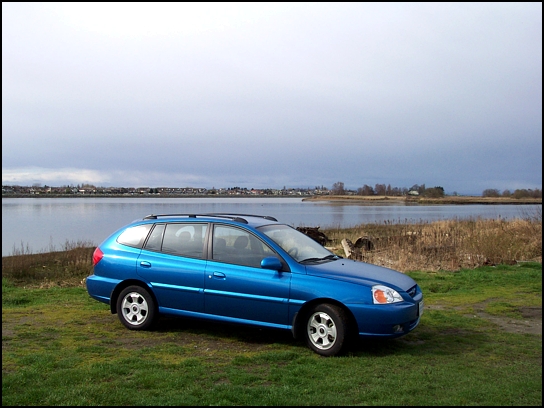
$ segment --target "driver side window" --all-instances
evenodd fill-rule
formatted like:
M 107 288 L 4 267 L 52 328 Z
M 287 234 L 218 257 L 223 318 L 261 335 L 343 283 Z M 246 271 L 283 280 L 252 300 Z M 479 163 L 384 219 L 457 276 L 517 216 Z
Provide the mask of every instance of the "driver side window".
M 240 229 L 226 226 L 215 226 L 214 230 L 212 246 L 212 259 L 218 262 L 222 262 L 260 268 L 260 265 L 263 258 L 276 255 L 274 251 L 259 239 L 248 232 Z

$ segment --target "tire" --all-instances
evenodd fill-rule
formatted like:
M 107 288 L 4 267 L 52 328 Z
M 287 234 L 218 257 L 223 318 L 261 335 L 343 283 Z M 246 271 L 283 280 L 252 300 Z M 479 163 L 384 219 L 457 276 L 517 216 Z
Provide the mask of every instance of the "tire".
M 156 308 L 154 300 L 147 290 L 139 286 L 129 286 L 121 292 L 117 300 L 117 312 L 119 319 L 123 325 L 132 330 L 147 330 L 151 328 L 155 322 L 156 316 Z
M 348 320 L 343 309 L 337 306 L 329 304 L 321 304 L 312 308 L 306 316 L 305 323 L 305 335 L 307 344 L 309 348 L 318 354 L 324 356 L 333 356 L 341 353 L 346 345 L 348 337 Z

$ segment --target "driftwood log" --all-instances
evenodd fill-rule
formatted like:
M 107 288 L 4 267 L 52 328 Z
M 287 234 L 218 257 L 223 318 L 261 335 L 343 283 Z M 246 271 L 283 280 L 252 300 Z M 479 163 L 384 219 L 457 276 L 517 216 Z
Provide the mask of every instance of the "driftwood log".
M 341 242 L 346 258 L 350 259 L 354 259 L 352 256 L 354 252 L 354 246 L 351 240 L 344 238 Z
M 365 252 L 374 250 L 374 245 L 372 241 L 367 235 L 363 237 L 359 237 L 354 244 L 350 239 L 344 238 L 341 242 L 343 248 L 347 259 L 363 260 L 364 256 L 363 253 Z
M 366 236 L 362 236 L 357 239 L 354 245 L 355 247 L 360 249 L 364 251 L 370 251 L 374 250 L 374 244 L 370 237 Z
M 301 232 L 308 236 L 323 246 L 329 241 L 330 241 L 326 235 L 323 232 L 319 231 L 319 226 L 315 227 L 297 227 L 296 229 Z

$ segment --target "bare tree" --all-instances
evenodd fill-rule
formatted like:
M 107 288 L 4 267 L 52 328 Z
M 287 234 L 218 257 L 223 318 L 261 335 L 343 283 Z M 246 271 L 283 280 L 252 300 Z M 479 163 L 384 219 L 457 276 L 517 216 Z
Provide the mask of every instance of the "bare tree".
M 499 197 L 500 195 L 500 193 L 498 189 L 485 189 L 482 194 L 483 197 Z
M 357 191 L 357 194 L 363 196 L 372 196 L 374 195 L 374 191 L 372 187 L 365 184 L 362 188 L 361 186 Z
M 334 183 L 332 187 L 331 192 L 334 195 L 341 195 L 345 194 L 344 183 L 339 181 L 335 183 Z
M 381 196 L 385 196 L 386 194 L 386 188 L 385 184 L 376 184 L 374 190 L 375 190 L 375 194 Z

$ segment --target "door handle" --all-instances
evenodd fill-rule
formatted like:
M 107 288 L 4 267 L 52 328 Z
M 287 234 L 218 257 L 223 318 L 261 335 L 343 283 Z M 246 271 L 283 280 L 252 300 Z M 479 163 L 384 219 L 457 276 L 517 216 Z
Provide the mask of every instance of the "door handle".
M 141 261 L 140 264 L 140 266 L 145 268 L 149 268 L 151 267 L 151 263 L 147 261 Z
M 224 273 L 218 272 L 213 272 L 213 278 L 218 279 L 226 279 L 226 275 Z M 209 278 L 212 278 L 212 275 L 209 275 Z

